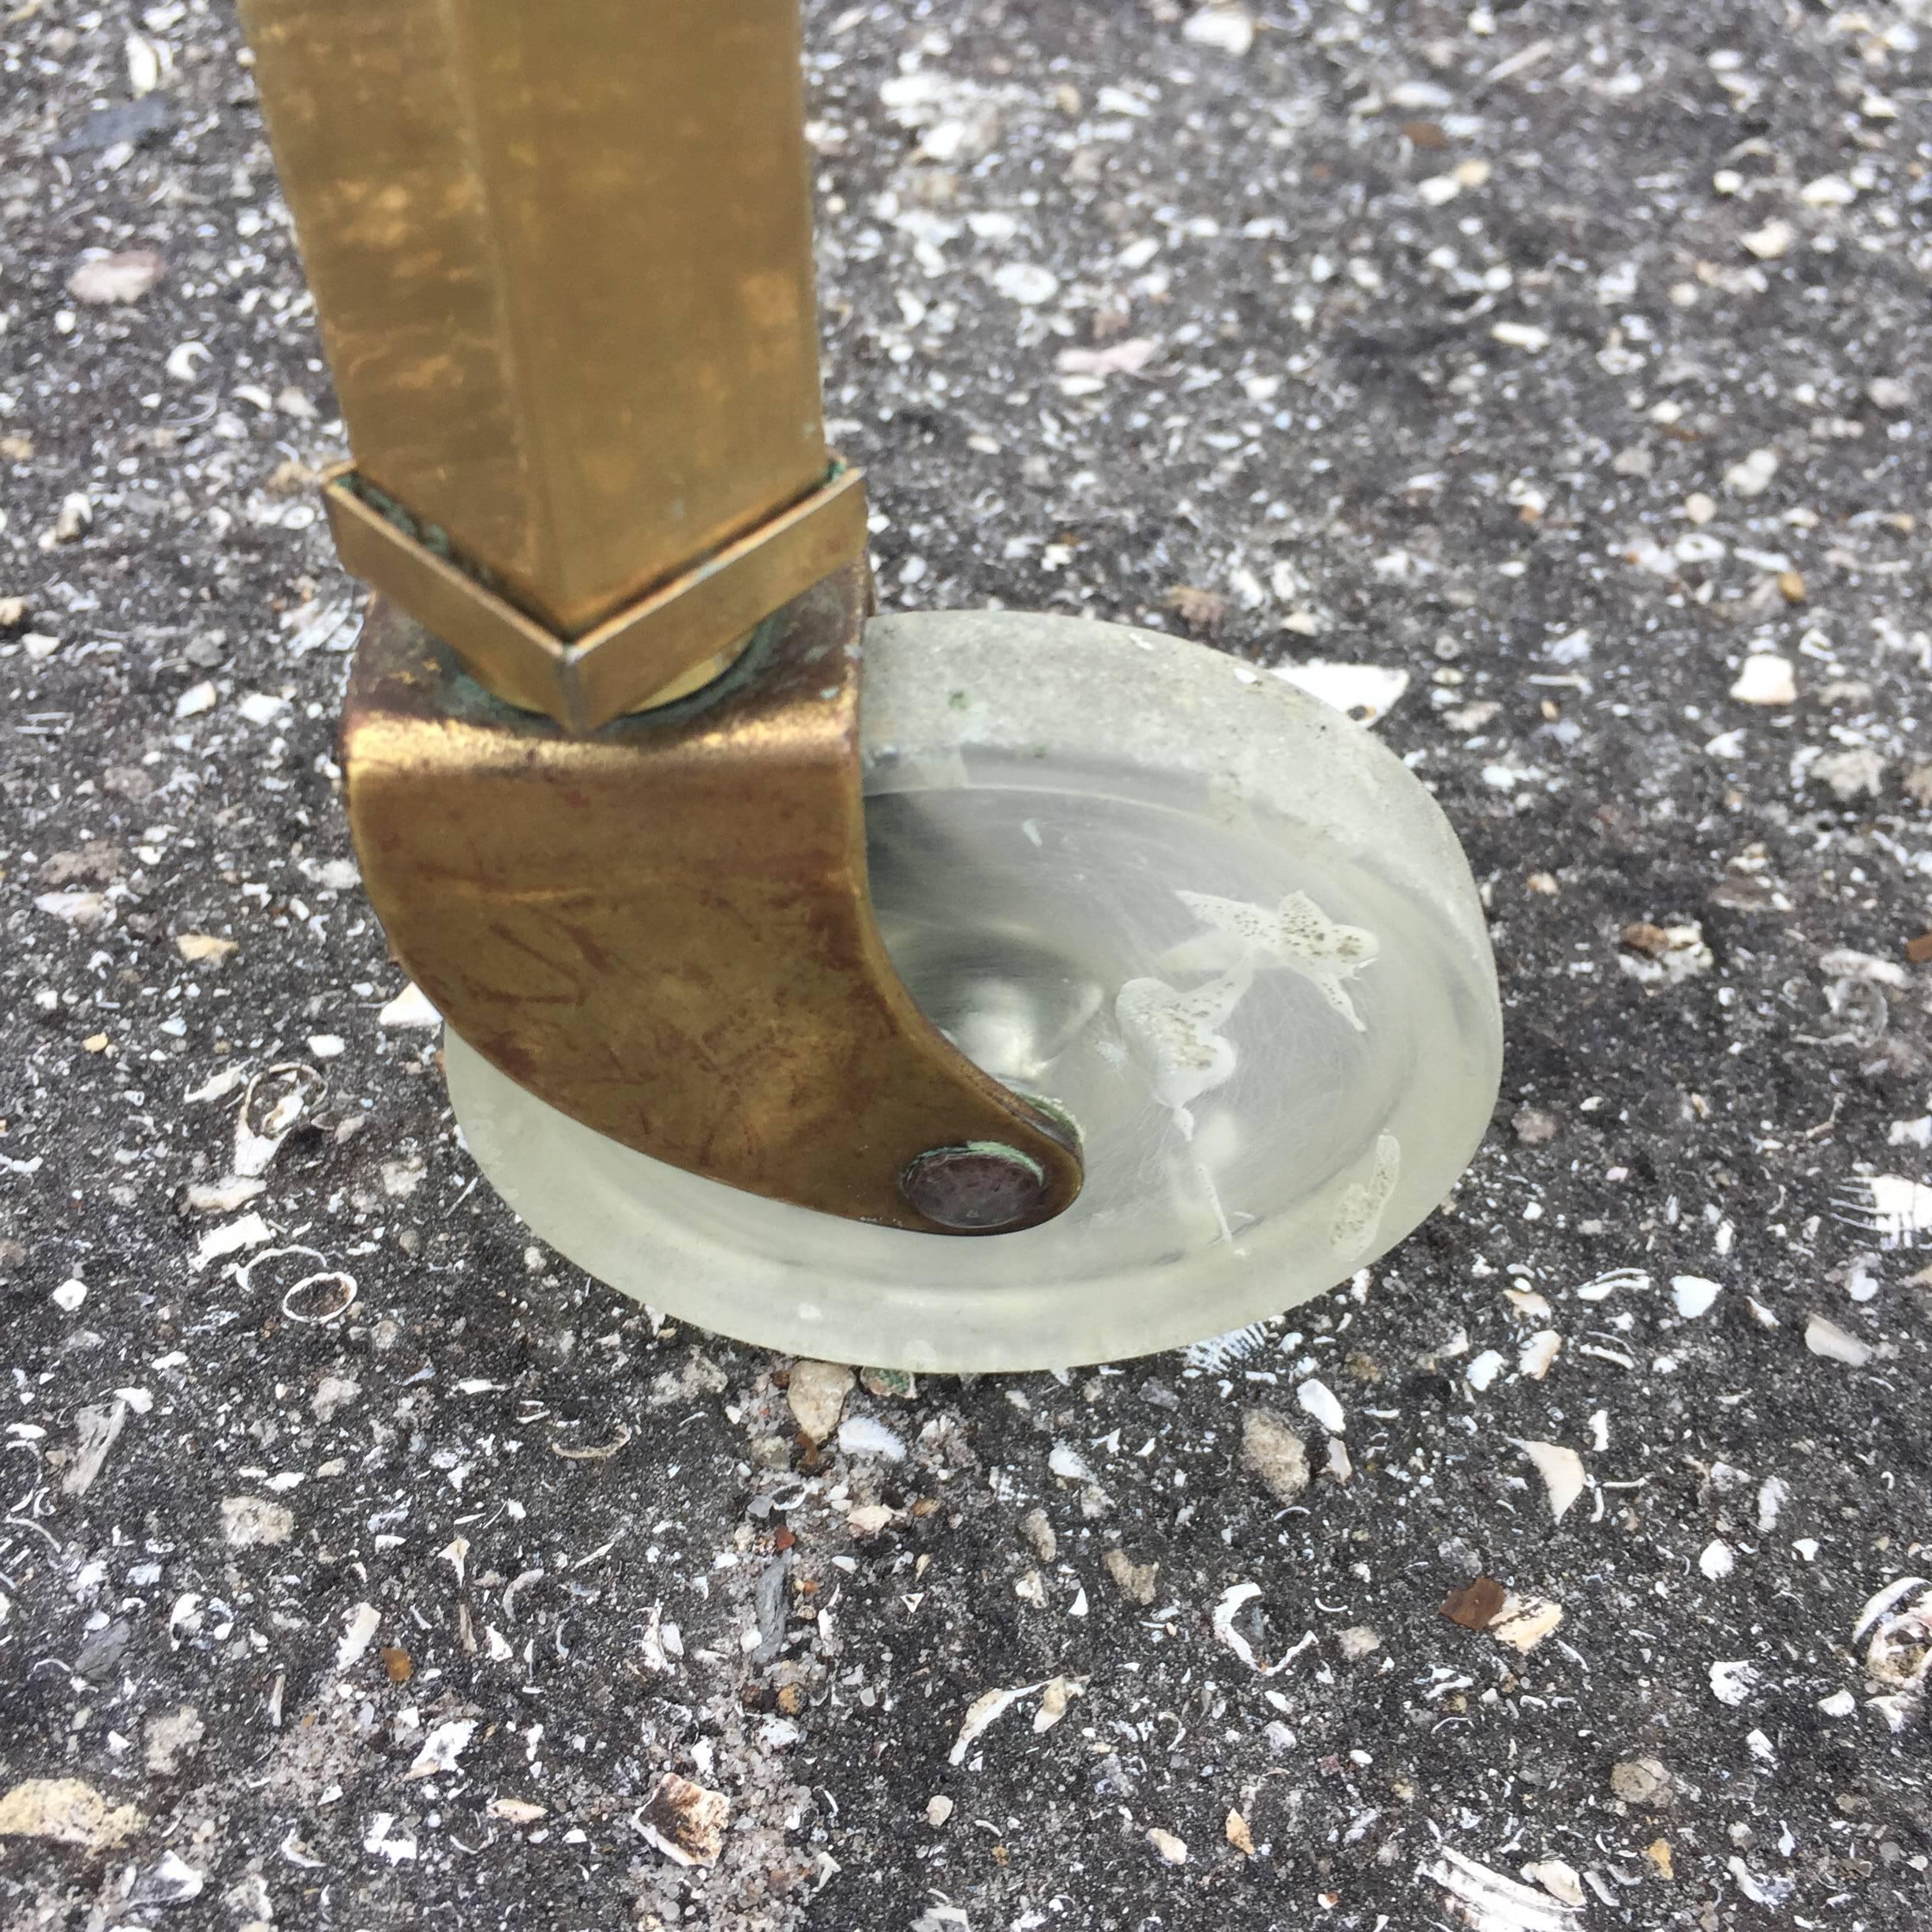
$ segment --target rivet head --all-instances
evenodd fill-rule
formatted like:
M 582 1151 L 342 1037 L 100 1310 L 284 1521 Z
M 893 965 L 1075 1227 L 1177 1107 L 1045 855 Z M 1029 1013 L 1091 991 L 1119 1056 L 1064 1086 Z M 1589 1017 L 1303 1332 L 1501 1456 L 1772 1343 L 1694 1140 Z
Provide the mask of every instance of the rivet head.
M 994 1232 L 1022 1223 L 1037 1208 L 1046 1188 L 1046 1176 L 1043 1166 L 1020 1151 L 996 1142 L 977 1142 L 929 1150 L 909 1163 L 900 1178 L 900 1193 L 913 1208 L 938 1226 L 958 1232 Z

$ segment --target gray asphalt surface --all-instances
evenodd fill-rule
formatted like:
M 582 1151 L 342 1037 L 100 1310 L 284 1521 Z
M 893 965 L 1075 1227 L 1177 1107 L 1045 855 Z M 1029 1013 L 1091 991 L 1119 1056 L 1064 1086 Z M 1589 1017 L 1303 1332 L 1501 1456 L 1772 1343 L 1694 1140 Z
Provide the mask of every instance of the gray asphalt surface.
M 1928 1775 L 1928 979 L 1906 947 L 1932 923 L 1926 586 L 1929 83 L 1924 6 L 1335 3 L 1216 12 L 1088 1 L 811 8 L 830 414 L 874 482 L 882 593 L 900 608 L 1005 603 L 1196 631 L 1263 666 L 1314 657 L 1408 674 L 1382 723 L 1462 829 L 1492 915 L 1511 1048 L 1496 1128 L 1453 1204 L 1369 1275 L 1237 1346 L 1055 1376 L 858 1386 L 822 1448 L 801 1442 L 781 1358 L 651 1320 L 529 1241 L 455 1144 L 428 1032 L 382 1020 L 401 986 L 348 860 L 330 737 L 358 611 L 305 486 L 343 441 L 229 9 L 24 2 L 0 14 L 0 1266 L 8 1395 L 0 1602 L 0 1912 L 7 1926 L 914 1928 L 1917 1927 L 1927 1920 Z M 129 301 L 98 298 L 101 252 L 149 250 L 162 273 Z M 1440 1606 L 1483 1575 L 1515 1597 L 1501 1624 L 1470 1629 Z

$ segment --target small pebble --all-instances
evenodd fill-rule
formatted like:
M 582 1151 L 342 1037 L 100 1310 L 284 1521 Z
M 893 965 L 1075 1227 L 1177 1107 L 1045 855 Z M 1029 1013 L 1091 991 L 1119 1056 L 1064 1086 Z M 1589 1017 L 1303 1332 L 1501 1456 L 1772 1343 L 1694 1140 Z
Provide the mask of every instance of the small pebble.
M 1678 1314 L 1687 1319 L 1697 1319 L 1708 1312 L 1715 1304 L 1721 1291 L 1719 1284 L 1697 1276 L 1680 1275 L 1672 1278 L 1673 1299 Z
M 1500 343 L 1534 353 L 1547 347 L 1551 339 L 1548 331 L 1536 325 L 1507 321 L 1494 324 L 1490 331 L 1491 338 Z
M 1851 804 L 1864 797 L 1878 797 L 1882 791 L 1888 766 L 1883 754 L 1870 747 L 1856 747 L 1822 755 L 1813 762 L 1808 774 L 1812 781 L 1827 788 L 1840 803 Z
M 1043 1563 L 1054 1562 L 1058 1552 L 1058 1538 L 1050 1522 L 1043 1510 L 1036 1508 L 1028 1512 L 1021 1519 L 1020 1527 L 1023 1535 L 1037 1557 Z
M 1784 706 L 1795 702 L 1798 695 L 1792 662 L 1783 655 L 1770 653 L 1754 653 L 1747 656 L 1739 675 L 1730 688 L 1730 696 L 1737 702 L 1762 706 Z
M 1183 39 L 1195 45 L 1218 51 L 1239 58 L 1247 54 L 1252 45 L 1255 36 L 1255 21 L 1243 6 L 1224 0 L 1214 0 L 1188 18 L 1182 28 Z
M 1157 1563 L 1137 1563 L 1117 1545 L 1106 1550 L 1103 1562 L 1110 1577 L 1128 1601 L 1142 1606 L 1150 1605 L 1154 1599 L 1160 1567 Z
M 1736 495 L 1754 498 L 1764 493 L 1780 469 L 1780 458 L 1775 451 L 1768 447 L 1759 447 L 1726 470 L 1724 480 L 1727 489 Z
M 788 1405 L 801 1433 L 814 1446 L 825 1441 L 837 1427 L 841 1415 L 856 1378 L 852 1368 L 814 1360 L 801 1360 L 792 1366 L 786 1391 Z
M 1293 1503 L 1309 1485 L 1310 1471 L 1305 1443 L 1279 1416 L 1267 1410 L 1251 1409 L 1243 1417 L 1242 1467 L 1260 1481 L 1282 1503 Z
M 1345 1413 L 1340 1402 L 1327 1385 L 1319 1380 L 1309 1379 L 1297 1385 L 1297 1400 L 1305 1412 L 1332 1435 L 1343 1434 L 1346 1426 Z
M 1668 1770 L 1661 1758 L 1646 1754 L 1622 1760 L 1612 1767 L 1608 1780 L 1614 1795 L 1627 1803 L 1653 1810 L 1666 1809 L 1675 1801 L 1675 1786 Z
M 1586 1902 L 1581 1878 L 1574 1867 L 1559 1859 L 1549 1859 L 1523 1866 L 1523 1875 L 1567 1905 L 1580 1909 Z
M 1796 238 L 1796 230 L 1790 223 L 1774 219 L 1760 228 L 1742 236 L 1742 245 L 1750 254 L 1762 260 L 1777 260 L 1786 253 Z
M 1874 1352 L 1870 1346 L 1824 1316 L 1815 1312 L 1808 1316 L 1804 1336 L 1807 1348 L 1814 1355 L 1855 1368 L 1863 1367 L 1870 1361 Z
M 1050 300 L 1059 291 L 1059 279 L 1042 266 L 1019 262 L 1011 262 L 1002 264 L 994 273 L 992 282 L 998 292 L 1020 306 L 1037 306 Z
M 223 1541 L 234 1548 L 286 1543 L 294 1530 L 294 1516 L 286 1506 L 246 1496 L 227 1498 L 219 1507 Z

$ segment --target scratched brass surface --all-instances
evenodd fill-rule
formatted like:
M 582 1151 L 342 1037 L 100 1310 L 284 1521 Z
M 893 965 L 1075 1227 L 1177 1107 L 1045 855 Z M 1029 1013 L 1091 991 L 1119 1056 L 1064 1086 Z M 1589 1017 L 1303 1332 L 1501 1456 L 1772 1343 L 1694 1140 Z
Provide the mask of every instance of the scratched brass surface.
M 829 470 L 820 406 L 798 0 L 241 0 L 265 112 L 360 475 L 447 539 L 502 595 L 564 641 L 575 641 L 818 488 Z
M 890 965 L 869 901 L 858 751 L 859 650 L 870 584 L 860 566 L 843 570 L 779 612 L 728 678 L 688 702 L 575 737 L 490 697 L 421 627 L 379 602 L 361 646 L 345 710 L 342 743 L 349 812 L 369 891 L 400 960 L 464 1041 L 531 1091 L 611 1139 L 730 1185 L 852 1219 L 937 1233 L 900 1198 L 898 1177 L 913 1158 L 934 1147 L 999 1140 L 1041 1163 L 1050 1181 L 1034 1222 L 1058 1214 L 1080 1192 L 1081 1161 L 1056 1126 L 973 1066 L 923 1017 Z

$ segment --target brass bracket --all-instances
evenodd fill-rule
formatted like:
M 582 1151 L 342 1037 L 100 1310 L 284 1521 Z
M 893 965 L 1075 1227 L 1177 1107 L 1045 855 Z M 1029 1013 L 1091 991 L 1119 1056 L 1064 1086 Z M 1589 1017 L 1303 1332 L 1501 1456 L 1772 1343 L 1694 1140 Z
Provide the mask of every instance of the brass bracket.
M 324 498 L 343 566 L 447 643 L 477 680 L 513 705 L 552 717 L 575 733 L 592 731 L 625 713 L 684 695 L 716 676 L 762 620 L 833 571 L 863 556 L 868 533 L 866 499 L 859 471 L 837 464 L 818 489 L 575 641 L 561 638 L 498 593 L 388 505 L 345 462 L 324 477 Z
M 1061 1212 L 1080 1192 L 1082 1163 L 1067 1129 L 973 1066 L 919 1012 L 886 956 L 868 897 L 857 710 L 870 576 L 862 564 L 840 570 L 772 616 L 731 672 L 693 698 L 578 736 L 503 702 L 464 675 L 452 650 L 392 605 L 376 601 L 352 672 L 342 729 L 348 810 L 369 891 L 396 954 L 452 1028 L 485 1058 L 544 1100 L 628 1147 L 736 1187 L 834 1215 L 924 1232 L 986 1232 L 987 1206 L 1023 1172 L 1036 1189 L 998 1227 L 1029 1226 Z

